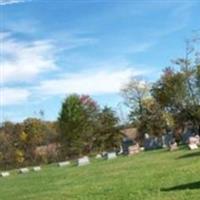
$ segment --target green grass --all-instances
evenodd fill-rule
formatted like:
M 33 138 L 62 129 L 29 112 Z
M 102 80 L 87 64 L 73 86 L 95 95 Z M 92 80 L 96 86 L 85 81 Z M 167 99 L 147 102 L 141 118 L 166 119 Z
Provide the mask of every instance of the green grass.
M 72 166 L 60 168 L 54 165 L 44 166 L 42 171 L 38 172 L 31 172 L 28 174 L 16 174 L 16 172 L 12 172 L 11 176 L 6 178 L 0 178 L 0 200 L 200 200 L 200 151 L 191 152 L 185 149 L 174 152 L 169 152 L 165 150 L 150 151 L 141 153 L 135 156 L 127 157 L 120 157 L 114 160 L 107 161 L 105 160 L 94 160 L 89 166 L 76 167 Z

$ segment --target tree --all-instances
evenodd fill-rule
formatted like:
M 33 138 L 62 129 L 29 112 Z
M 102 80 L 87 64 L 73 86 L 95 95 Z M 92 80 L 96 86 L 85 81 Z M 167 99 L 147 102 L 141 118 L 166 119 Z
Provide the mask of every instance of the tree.
M 63 103 L 62 106 L 59 116 L 58 121 L 61 134 L 61 138 L 62 148 L 63 152 L 66 156 L 71 157 L 77 156 L 90 152 L 91 140 L 92 137 L 94 133 L 94 126 L 96 122 L 96 118 L 98 111 L 98 106 L 94 100 L 93 100 L 88 96 L 84 95 L 80 96 L 75 94 L 68 96 Z
M 160 106 L 155 100 L 155 99 L 151 97 L 146 99 L 142 102 L 143 111 L 142 116 L 140 116 L 138 125 L 138 129 L 140 133 L 140 137 L 143 138 L 145 133 L 147 133 L 154 136 L 160 136 L 164 133 L 167 126 L 167 121 L 165 113 L 163 111 Z
M 122 136 L 119 129 L 119 118 L 117 117 L 115 112 L 109 107 L 104 107 L 98 115 L 98 121 L 96 125 L 96 129 L 95 133 L 94 144 L 95 151 L 97 151 L 99 152 L 112 150 L 118 148 L 119 148 L 120 145 L 122 140 Z
M 19 159 L 17 160 L 22 160 L 21 158 L 22 156 L 20 155 L 24 154 L 24 161 L 29 162 L 36 162 L 37 158 L 36 159 L 35 151 L 38 146 L 45 145 L 49 142 L 47 142 L 49 135 L 51 132 L 46 123 L 39 119 L 33 118 L 27 118 L 27 119 L 23 121 L 22 125 L 23 127 L 21 131 L 18 131 L 17 153 Z
M 142 104 L 143 100 L 150 96 L 150 87 L 148 83 L 144 81 L 138 80 L 133 78 L 127 83 L 129 84 L 124 85 L 124 86 L 121 91 L 122 96 L 124 97 L 125 103 L 130 109 L 130 114 L 129 116 L 132 122 L 137 122 L 138 118 L 141 116 L 142 116 L 143 111 L 143 107 Z
M 153 85 L 152 91 L 152 95 L 165 111 L 172 114 L 175 122 L 179 126 L 184 127 L 184 123 L 187 121 L 193 121 L 194 127 L 198 127 L 200 131 L 200 114 L 199 116 L 200 110 L 200 86 L 199 82 L 200 78 L 199 73 L 200 75 L 199 68 L 199 56 L 198 51 L 194 48 L 197 41 L 196 39 L 186 41 L 185 57 L 176 59 L 176 60 L 172 62 L 180 68 L 176 71 L 172 70 L 172 68 L 166 68 L 163 74 L 159 80 Z

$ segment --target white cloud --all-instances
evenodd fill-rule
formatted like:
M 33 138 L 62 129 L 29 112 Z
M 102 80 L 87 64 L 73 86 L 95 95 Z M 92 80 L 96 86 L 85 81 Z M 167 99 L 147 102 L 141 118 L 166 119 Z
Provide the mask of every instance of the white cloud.
M 0 0 L 0 5 L 4 5 L 13 4 L 26 2 L 28 0 Z
M 92 46 L 97 45 L 99 41 L 97 38 L 89 36 L 86 36 L 80 33 L 76 32 L 71 32 L 66 30 L 64 31 L 60 31 L 49 33 L 49 37 L 53 39 L 57 47 L 59 47 L 58 49 L 59 53 L 61 51 L 69 51 L 73 49 L 77 49 L 84 46 Z
M 144 73 L 141 71 L 134 70 L 130 68 L 121 68 L 123 69 L 111 70 L 99 70 L 87 71 L 71 74 L 66 74 L 56 79 L 42 81 L 38 88 L 37 89 L 41 94 L 52 95 L 58 95 L 74 93 L 95 95 L 111 93 L 116 93 L 120 91 L 122 84 L 124 84 L 131 78 L 129 77 L 140 75 Z
M 29 96 L 30 96 L 30 92 L 28 90 L 19 88 L 11 88 L 5 87 L 0 89 L 0 106 L 4 106 L 20 104 L 27 101 Z
M 56 69 L 54 53 L 54 46 L 51 41 L 46 40 L 38 41 L 22 41 L 16 40 L 12 38 L 10 33 L 1 33 L 0 36 L 1 49 L 0 72 L 0 83 L 4 83 L 23 82 L 31 81 L 35 78 L 40 74 L 47 71 L 51 70 Z
M 151 47 L 155 45 L 155 42 L 152 41 L 150 42 L 151 41 L 147 42 L 135 44 L 134 43 L 132 44 L 128 43 L 130 44 L 126 46 L 124 50 L 124 52 L 128 53 L 132 53 L 132 54 L 136 53 L 140 53 L 145 52 L 151 48 Z

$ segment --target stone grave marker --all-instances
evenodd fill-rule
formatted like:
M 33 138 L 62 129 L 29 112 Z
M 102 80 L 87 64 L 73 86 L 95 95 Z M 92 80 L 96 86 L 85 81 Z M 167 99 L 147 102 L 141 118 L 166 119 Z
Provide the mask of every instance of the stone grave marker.
M 129 147 L 129 155 L 134 155 L 139 153 L 140 151 L 140 147 L 138 143 L 137 144 Z
M 117 157 L 115 152 L 109 152 L 111 153 L 107 153 L 107 158 L 108 160 L 113 159 L 115 159 Z
M 88 157 L 87 156 L 83 156 L 85 157 L 79 158 L 77 162 L 78 166 L 82 166 L 90 164 L 90 161 Z
M 144 147 L 140 147 L 140 151 L 144 151 L 146 149 Z
M 101 154 L 97 154 L 96 157 L 96 159 L 98 159 L 102 158 Z
M 172 143 L 174 144 L 170 144 L 169 149 L 171 151 L 173 151 L 178 150 L 178 146 L 176 142 Z
M 24 174 L 29 172 L 29 169 L 27 168 L 21 168 L 20 170 L 19 168 L 19 173 Z
M 200 136 L 196 136 L 194 137 L 190 137 L 188 140 L 188 146 L 190 150 L 193 150 L 198 149 L 198 145 L 200 144 L 199 137 Z
M 190 150 L 194 150 L 198 149 L 198 146 L 195 144 L 189 144 L 188 146 Z
M 41 171 L 41 167 L 39 166 L 35 166 L 34 168 L 33 166 L 33 171 L 37 172 L 40 171 Z
M 60 167 L 62 167 L 70 165 L 70 162 L 68 161 L 62 161 L 64 162 L 59 162 L 58 165 Z
M 11 175 L 10 174 L 9 172 L 1 172 L 1 176 L 3 177 L 7 177 Z

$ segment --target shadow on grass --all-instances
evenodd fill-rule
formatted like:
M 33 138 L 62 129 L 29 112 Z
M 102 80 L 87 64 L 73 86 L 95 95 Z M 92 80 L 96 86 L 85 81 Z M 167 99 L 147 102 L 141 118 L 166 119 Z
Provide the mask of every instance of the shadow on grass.
M 176 159 L 190 158 L 199 156 L 200 158 L 200 152 L 199 151 L 197 152 L 189 153 L 181 156 Z
M 191 190 L 196 189 L 200 189 L 200 181 L 198 182 L 194 182 L 180 185 L 172 187 L 166 188 L 162 188 L 159 190 L 166 192 L 175 191 L 180 190 L 184 190 L 188 189 Z

